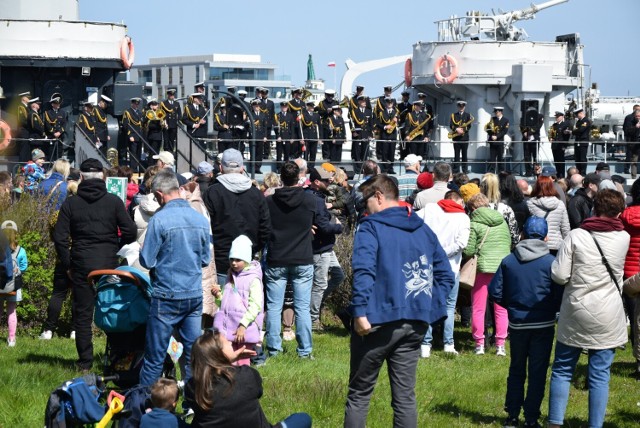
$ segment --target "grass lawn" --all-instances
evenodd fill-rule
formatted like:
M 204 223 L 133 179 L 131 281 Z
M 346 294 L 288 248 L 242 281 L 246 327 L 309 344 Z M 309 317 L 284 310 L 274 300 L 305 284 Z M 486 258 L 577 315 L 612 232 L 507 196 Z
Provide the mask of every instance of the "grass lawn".
M 473 345 L 468 329 L 456 328 L 457 346 L 462 353 L 457 357 L 447 357 L 437 347 L 430 358 L 419 362 L 417 389 L 420 427 L 452 427 L 501 426 L 505 416 L 503 407 L 509 359 L 496 357 L 492 348 L 483 356 L 473 356 Z M 264 380 L 264 396 L 261 402 L 267 416 L 273 423 L 294 412 L 305 411 L 311 414 L 316 427 L 342 427 L 349 367 L 348 336 L 341 330 L 331 329 L 323 334 L 314 334 L 314 349 L 315 361 L 297 360 L 294 342 L 284 342 L 285 353 L 269 361 L 260 371 Z M 43 427 L 44 410 L 49 393 L 63 381 L 79 375 L 73 368 L 76 355 L 73 341 L 64 338 L 42 341 L 26 334 L 19 335 L 15 349 L 6 347 L 6 328 L 0 335 L 0 427 Z M 628 345 L 626 350 L 617 352 L 613 366 L 609 401 L 605 427 L 640 427 L 640 385 L 630 376 L 634 369 L 634 360 Z M 588 392 L 583 388 L 587 356 L 582 356 L 579 364 L 567 411 L 566 427 L 587 427 L 587 412 Z M 384 367 L 369 408 L 368 427 L 392 427 L 389 385 Z M 100 361 L 105 342 L 104 337 L 95 339 L 96 361 Z M 546 397 L 542 409 L 543 416 L 547 414 Z M 96 363 L 96 373 L 100 372 Z

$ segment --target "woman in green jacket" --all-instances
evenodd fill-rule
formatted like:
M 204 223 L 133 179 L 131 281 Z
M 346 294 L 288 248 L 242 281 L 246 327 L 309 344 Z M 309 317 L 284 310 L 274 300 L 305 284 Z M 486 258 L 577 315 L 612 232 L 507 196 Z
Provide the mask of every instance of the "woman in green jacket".
M 477 256 L 478 260 L 475 284 L 471 291 L 472 309 L 472 336 L 476 342 L 475 355 L 484 354 L 485 337 L 484 330 L 488 291 L 488 285 L 499 266 L 503 258 L 509 255 L 511 247 L 511 237 L 508 226 L 500 212 L 489 207 L 489 201 L 484 194 L 477 194 L 471 198 L 467 204 L 470 212 L 471 226 L 468 245 L 464 251 L 465 257 Z M 507 310 L 494 303 L 496 334 L 496 355 L 501 356 L 507 356 L 504 345 L 507 334 L 508 322 Z

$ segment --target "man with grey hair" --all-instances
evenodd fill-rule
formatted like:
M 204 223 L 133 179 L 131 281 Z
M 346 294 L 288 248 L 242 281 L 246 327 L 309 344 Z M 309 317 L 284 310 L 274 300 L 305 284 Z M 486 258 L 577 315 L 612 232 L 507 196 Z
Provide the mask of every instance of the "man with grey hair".
M 422 191 L 417 195 L 414 204 L 414 209 L 419 210 L 429 203 L 436 203 L 444 198 L 444 196 L 449 190 L 448 183 L 452 178 L 451 164 L 444 162 L 437 162 L 434 167 L 433 173 L 434 183 L 433 187 Z
M 294 161 L 299 168 L 300 171 L 299 174 L 298 186 L 303 186 L 306 184 L 307 180 L 307 174 L 308 168 L 307 161 L 302 158 L 296 158 Z
M 583 187 L 583 177 L 580 173 L 576 173 L 572 175 L 571 176 L 569 180 L 569 189 L 567 192 L 567 194 L 570 198 L 574 196 L 578 189 L 579 189 Z
M 67 199 L 61 206 L 53 235 L 53 239 L 60 263 L 71 279 L 76 337 L 76 346 L 79 358 L 77 362 L 79 370 L 89 372 L 93 362 L 92 325 L 94 310 L 95 290 L 87 281 L 88 272 L 100 269 L 115 269 L 118 265 L 117 253 L 121 246 L 133 242 L 136 237 L 136 225 L 127 213 L 123 201 L 118 197 L 107 192 L 102 164 L 98 159 L 89 158 L 80 165 L 82 180 L 78 187 L 77 196 Z
M 161 207 L 150 220 L 146 232 L 144 244 L 140 253 L 140 262 L 143 267 L 149 269 L 153 288 L 146 332 L 144 360 L 140 374 L 140 385 L 152 385 L 161 375 L 167 347 L 175 327 L 179 332 L 183 347 L 183 355 L 187 362 L 183 379 L 186 383 L 191 376 L 190 357 L 192 345 L 201 333 L 202 298 L 202 268 L 208 266 L 211 258 L 210 245 L 211 241 L 209 224 L 204 216 L 193 209 L 188 202 L 181 197 L 177 178 L 173 172 L 163 168 L 153 179 L 151 190 Z

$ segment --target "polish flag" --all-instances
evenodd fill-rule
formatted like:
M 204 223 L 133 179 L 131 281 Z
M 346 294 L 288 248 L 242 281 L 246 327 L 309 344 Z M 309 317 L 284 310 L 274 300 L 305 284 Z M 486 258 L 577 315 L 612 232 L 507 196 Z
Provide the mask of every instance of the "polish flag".
M 328 67 L 336 67 L 336 62 L 332 62 L 334 61 L 328 63 Z

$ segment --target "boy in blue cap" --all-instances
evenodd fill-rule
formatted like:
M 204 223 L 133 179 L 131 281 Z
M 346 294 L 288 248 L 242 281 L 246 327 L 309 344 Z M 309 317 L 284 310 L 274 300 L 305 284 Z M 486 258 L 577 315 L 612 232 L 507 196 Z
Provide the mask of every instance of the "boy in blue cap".
M 511 351 L 511 360 L 507 382 L 505 409 L 509 415 L 503 427 L 517 427 L 520 410 L 524 409 L 525 427 L 539 427 L 540 406 L 543 399 L 551 352 L 553 344 L 556 315 L 559 309 L 563 288 L 551 280 L 551 267 L 554 257 L 550 255 L 547 243 L 548 226 L 544 218 L 533 216 L 524 223 L 522 239 L 511 254 L 503 259 L 489 286 L 489 298 L 508 310 Z M 529 375 L 527 392 L 525 400 L 524 386 L 527 375 L 527 365 Z

